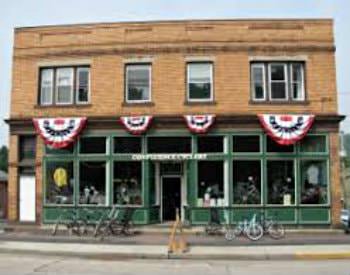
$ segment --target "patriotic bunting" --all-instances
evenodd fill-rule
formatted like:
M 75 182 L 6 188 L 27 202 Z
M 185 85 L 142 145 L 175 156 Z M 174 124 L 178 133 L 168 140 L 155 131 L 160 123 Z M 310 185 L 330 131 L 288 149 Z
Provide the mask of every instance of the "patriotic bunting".
M 43 139 L 45 143 L 53 148 L 58 149 L 64 148 L 75 142 L 76 138 L 86 125 L 87 118 L 83 117 L 79 118 L 43 118 L 33 119 L 34 126 L 37 132 Z
M 120 121 L 126 129 L 128 131 L 132 134 L 136 135 L 144 133 L 148 128 L 151 122 L 153 117 L 151 116 L 130 116 L 128 117 L 122 117 L 121 116 Z
M 302 139 L 307 133 L 311 127 L 314 121 L 315 115 L 284 115 L 266 114 L 258 115 L 260 121 L 267 134 L 280 145 L 291 145 Z
M 184 117 L 186 121 L 187 125 L 187 126 L 191 132 L 196 133 L 206 133 L 213 124 L 215 119 L 215 115 L 185 115 Z

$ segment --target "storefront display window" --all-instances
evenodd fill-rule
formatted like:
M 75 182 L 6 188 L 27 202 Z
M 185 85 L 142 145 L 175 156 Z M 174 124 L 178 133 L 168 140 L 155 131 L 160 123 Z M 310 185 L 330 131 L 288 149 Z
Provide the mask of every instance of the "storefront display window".
M 295 203 L 295 177 L 294 160 L 267 160 L 267 178 L 268 200 L 268 204 L 292 205 Z
M 83 154 L 105 154 L 106 152 L 106 137 L 84 137 L 80 139 L 80 153 Z
M 223 140 L 224 140 L 222 136 L 204 136 L 202 137 L 198 137 L 197 142 L 197 149 L 199 153 L 219 153 L 224 151 L 224 145 Z
M 233 204 L 261 204 L 261 161 L 257 160 L 234 160 L 233 163 Z
M 260 136 L 256 135 L 237 135 L 232 137 L 233 145 L 233 152 L 238 153 L 253 153 L 260 152 Z
M 46 175 L 44 184 L 46 192 L 46 203 L 51 204 L 73 204 L 74 182 L 73 161 L 47 161 L 46 164 Z
M 301 163 L 301 204 L 325 204 L 328 202 L 327 165 L 327 161 L 309 160 L 302 160 Z
M 114 175 L 113 182 L 114 186 L 113 193 L 113 203 L 120 205 L 141 205 L 142 203 L 142 167 L 142 163 L 134 161 L 114 161 Z
M 301 142 L 300 147 L 300 151 L 304 153 L 323 153 L 327 152 L 326 147 L 326 136 L 319 136 L 313 135 L 315 136 L 310 135 L 312 136 L 306 136 Z
M 114 153 L 122 154 L 123 153 L 141 153 L 142 149 L 142 142 L 141 138 L 137 137 L 115 137 L 114 140 Z
M 81 161 L 79 164 L 79 204 L 85 204 L 106 205 L 106 162 L 102 161 Z
M 294 151 L 294 146 L 292 145 L 287 146 L 283 145 L 280 145 L 269 137 L 270 136 L 266 136 L 266 148 L 268 153 L 293 153 Z
M 197 206 L 224 206 L 224 161 L 198 161 L 198 197 Z
M 149 137 L 148 140 L 148 153 L 191 153 L 191 137 Z

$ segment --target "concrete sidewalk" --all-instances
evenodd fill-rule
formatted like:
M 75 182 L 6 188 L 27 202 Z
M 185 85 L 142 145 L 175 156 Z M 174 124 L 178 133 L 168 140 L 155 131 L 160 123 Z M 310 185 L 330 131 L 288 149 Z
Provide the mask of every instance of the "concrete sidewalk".
M 190 246 L 189 251 L 183 254 L 169 254 L 166 245 L 119 245 L 75 243 L 24 242 L 10 241 L 0 241 L 0 253 L 28 254 L 61 256 L 111 260 L 124 258 L 151 259 L 175 259 L 222 260 L 275 260 L 308 259 L 350 259 L 350 245 L 299 245 L 277 246 L 227 246 L 223 247 L 219 246 Z

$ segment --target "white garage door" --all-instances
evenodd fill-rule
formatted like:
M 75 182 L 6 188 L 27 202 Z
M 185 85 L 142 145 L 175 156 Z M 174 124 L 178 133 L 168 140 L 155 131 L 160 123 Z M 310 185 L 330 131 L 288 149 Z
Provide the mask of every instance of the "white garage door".
M 20 213 L 19 217 L 20 221 L 27 222 L 35 222 L 35 218 L 36 214 L 35 207 L 35 176 L 27 176 L 22 175 L 21 177 L 20 175 L 20 197 L 19 195 L 20 201 Z

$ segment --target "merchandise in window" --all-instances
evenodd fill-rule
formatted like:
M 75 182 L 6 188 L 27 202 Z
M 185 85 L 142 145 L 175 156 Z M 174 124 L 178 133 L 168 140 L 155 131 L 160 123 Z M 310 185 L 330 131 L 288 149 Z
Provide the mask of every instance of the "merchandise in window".
M 51 204 L 73 204 L 74 182 L 73 161 L 69 161 L 65 162 L 61 161 L 47 161 L 46 164 L 45 182 L 44 183 L 46 196 L 46 203 Z
M 187 66 L 187 79 L 188 101 L 208 101 L 213 100 L 213 67 L 212 63 L 188 63 Z
M 233 163 L 233 198 L 234 204 L 261 204 L 261 162 L 258 160 L 234 160 Z
M 327 169 L 327 161 L 309 160 L 302 160 L 301 163 L 301 204 L 328 204 L 328 192 Z
M 83 137 L 81 138 L 80 139 L 80 153 L 83 154 L 105 154 L 106 152 L 106 137 Z
M 233 143 L 233 152 L 238 153 L 255 153 L 260 152 L 260 136 L 254 135 L 238 135 L 232 137 Z
M 151 100 L 151 65 L 146 64 L 140 65 L 133 64 L 135 65 L 126 65 L 126 102 L 146 102 Z
M 268 199 L 268 204 L 276 204 L 288 206 L 290 205 L 294 205 L 295 201 L 295 177 L 294 160 L 267 160 L 267 177 Z
M 116 161 L 114 162 L 113 195 L 113 203 L 119 205 L 141 205 L 142 203 L 142 163 L 133 161 L 119 161 L 121 162 Z
M 79 203 L 83 204 L 106 205 L 106 162 L 100 161 L 81 161 L 79 164 Z
M 203 206 L 207 207 L 224 206 L 224 161 L 198 161 L 198 172 L 197 176 L 198 180 L 198 195 L 197 206 Z

